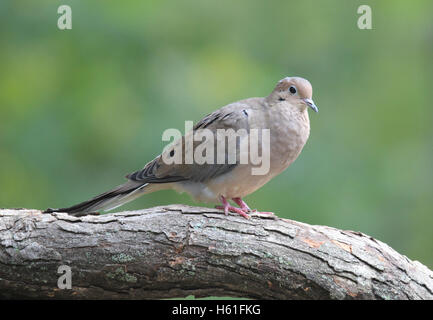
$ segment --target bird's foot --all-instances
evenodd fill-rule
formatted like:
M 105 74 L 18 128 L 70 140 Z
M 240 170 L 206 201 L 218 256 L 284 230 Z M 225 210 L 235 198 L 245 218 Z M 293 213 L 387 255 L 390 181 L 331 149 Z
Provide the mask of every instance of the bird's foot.
M 260 212 L 255 209 L 250 209 L 248 205 L 241 199 L 243 198 L 232 198 L 232 199 L 242 210 L 250 213 L 261 214 L 276 215 L 272 212 Z
M 235 207 L 229 204 L 225 197 L 221 196 L 222 206 L 216 206 L 215 208 L 219 209 L 224 210 L 225 215 L 228 215 L 228 211 L 229 212 L 237 213 L 247 219 L 251 218 L 250 217 L 244 209 Z
M 232 200 L 240 207 L 238 208 L 233 206 L 229 204 L 229 203 L 225 197 L 221 196 L 220 198 L 223 205 L 215 206 L 216 209 L 224 210 L 225 215 L 228 215 L 228 212 L 238 213 L 239 214 L 245 218 L 249 219 L 251 216 L 247 213 L 250 213 L 258 216 L 263 215 L 270 215 L 274 216 L 276 215 L 272 212 L 261 212 L 254 209 L 254 210 L 250 209 L 248 205 L 240 198 L 232 198 Z
M 225 215 L 228 215 L 228 212 L 238 213 L 239 214 L 245 218 L 248 219 L 251 217 L 245 212 L 239 208 L 230 205 L 226 206 L 221 206 L 221 205 L 219 206 L 215 206 L 216 209 L 219 209 L 224 210 Z
M 233 201 L 239 206 L 241 210 L 248 212 L 251 212 L 252 211 L 246 203 L 240 198 L 232 198 Z

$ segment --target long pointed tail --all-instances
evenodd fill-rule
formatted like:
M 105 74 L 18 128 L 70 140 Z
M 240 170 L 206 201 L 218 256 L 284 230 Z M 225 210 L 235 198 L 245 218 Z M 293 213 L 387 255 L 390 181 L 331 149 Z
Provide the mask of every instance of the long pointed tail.
M 44 213 L 59 212 L 65 212 L 75 216 L 83 216 L 100 210 L 107 211 L 118 207 L 137 198 L 147 192 L 146 187 L 150 184 L 146 183 L 144 184 L 132 181 L 128 181 L 128 182 L 95 197 L 91 199 L 67 208 L 54 209 L 50 208 L 44 211 Z

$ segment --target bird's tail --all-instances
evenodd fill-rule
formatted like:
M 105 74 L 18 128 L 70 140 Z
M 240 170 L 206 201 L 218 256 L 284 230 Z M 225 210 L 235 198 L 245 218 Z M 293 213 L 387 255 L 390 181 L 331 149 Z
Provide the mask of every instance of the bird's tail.
M 55 209 L 50 208 L 44 211 L 44 213 L 59 212 L 65 212 L 71 215 L 77 216 L 81 216 L 94 213 L 101 210 L 106 211 L 111 210 L 129 202 L 150 191 L 146 187 L 150 184 L 146 183 L 142 183 L 131 181 L 130 181 L 117 187 L 111 190 L 101 194 L 91 199 L 72 206 L 71 207 Z

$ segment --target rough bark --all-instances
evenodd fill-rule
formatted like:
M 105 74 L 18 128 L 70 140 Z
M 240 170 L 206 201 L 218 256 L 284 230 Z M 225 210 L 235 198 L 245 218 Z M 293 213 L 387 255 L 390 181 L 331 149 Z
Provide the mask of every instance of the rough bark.
M 197 297 L 214 296 L 229 296 L 264 299 L 433 299 L 433 273 L 419 262 L 410 260 L 383 243 L 359 232 L 345 231 L 325 226 L 315 226 L 285 219 L 257 215 L 248 220 L 235 215 L 224 216 L 219 210 L 179 205 L 172 205 L 137 211 L 121 212 L 97 216 L 73 217 L 64 213 L 42 214 L 37 210 L 0 210 L 0 298 L 142 299 L 182 297 L 193 295 Z M 59 265 L 68 265 L 72 271 L 72 289 L 58 289 L 57 282 L 60 276 L 57 272 Z

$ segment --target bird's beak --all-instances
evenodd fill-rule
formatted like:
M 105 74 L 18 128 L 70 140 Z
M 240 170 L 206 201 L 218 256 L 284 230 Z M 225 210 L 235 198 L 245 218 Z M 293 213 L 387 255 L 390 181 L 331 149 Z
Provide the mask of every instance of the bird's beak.
M 315 104 L 313 100 L 311 99 L 305 98 L 307 99 L 303 99 L 304 103 L 312 109 L 317 113 L 318 112 L 318 108 Z

